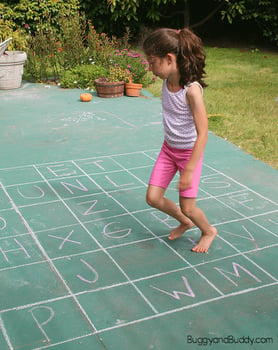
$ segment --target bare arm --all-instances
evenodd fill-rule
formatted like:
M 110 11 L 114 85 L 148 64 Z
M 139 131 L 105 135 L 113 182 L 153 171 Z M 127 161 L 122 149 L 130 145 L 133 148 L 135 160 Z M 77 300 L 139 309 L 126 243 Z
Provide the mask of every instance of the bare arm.
M 206 111 L 201 90 L 197 84 L 193 84 L 188 88 L 186 98 L 192 112 L 197 133 L 197 138 L 195 144 L 193 148 L 191 157 L 181 175 L 179 185 L 179 189 L 183 190 L 190 187 L 192 180 L 194 171 L 204 151 L 207 142 L 208 136 L 208 120 Z

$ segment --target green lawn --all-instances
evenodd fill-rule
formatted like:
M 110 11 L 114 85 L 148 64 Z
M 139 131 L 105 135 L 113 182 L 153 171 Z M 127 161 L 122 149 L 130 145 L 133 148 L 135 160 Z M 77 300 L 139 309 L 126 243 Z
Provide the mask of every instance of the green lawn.
M 278 169 L 278 53 L 263 52 L 258 50 L 245 50 L 229 48 L 206 47 L 207 61 L 207 68 L 206 66 L 208 88 L 205 89 L 204 97 L 209 118 L 209 128 L 216 134 L 228 140 L 259 159 Z M 160 96 L 161 86 L 161 81 L 158 81 L 148 89 L 156 96 Z

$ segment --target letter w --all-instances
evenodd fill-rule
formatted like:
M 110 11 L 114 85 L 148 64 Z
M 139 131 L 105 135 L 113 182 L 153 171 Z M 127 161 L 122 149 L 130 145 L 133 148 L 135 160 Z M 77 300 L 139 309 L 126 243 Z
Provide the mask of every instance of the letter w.
M 170 296 L 175 299 L 180 300 L 180 295 L 185 295 L 194 298 L 195 296 L 195 295 L 188 282 L 186 278 L 187 277 L 182 276 L 182 278 L 186 287 L 188 291 L 188 293 L 179 291 L 174 291 L 171 293 L 153 286 L 150 286 L 150 287 L 159 291 Z
M 239 285 L 235 282 L 229 277 L 225 274 L 229 274 L 237 277 L 241 277 L 240 276 L 238 269 L 239 268 L 246 272 L 247 274 L 258 282 L 263 282 L 259 279 L 249 271 L 240 265 L 234 262 L 232 263 L 233 267 L 235 273 L 225 271 L 225 270 L 216 267 L 213 269 L 215 269 L 226 278 L 233 284 L 236 286 L 238 286 Z

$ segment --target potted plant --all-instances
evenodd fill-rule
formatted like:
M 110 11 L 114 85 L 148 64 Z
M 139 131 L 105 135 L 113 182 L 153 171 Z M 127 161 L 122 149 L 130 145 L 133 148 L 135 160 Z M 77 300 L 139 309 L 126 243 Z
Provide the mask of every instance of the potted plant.
M 0 89 L 13 89 L 18 88 L 21 86 L 23 70 L 23 66 L 27 58 L 26 52 L 20 51 L 6 51 L 6 49 L 12 39 L 11 37 L 0 44 Z
M 139 83 L 133 83 L 132 75 L 130 75 L 129 80 L 129 81 L 125 83 L 125 92 L 126 96 L 135 97 L 139 97 L 142 89 L 143 85 Z
M 124 95 L 124 89 L 125 83 L 128 78 L 128 72 L 125 70 L 121 68 L 116 65 L 117 66 L 110 66 L 109 69 L 109 73 L 107 76 L 103 76 L 98 78 L 94 82 L 98 97 L 109 98 L 120 97 Z
M 147 60 L 143 56 L 143 55 L 133 50 L 124 49 L 120 50 L 115 50 L 112 60 L 118 64 L 119 66 L 128 71 L 129 75 L 128 79 L 125 84 L 125 94 L 128 96 L 139 96 L 143 85 L 143 81 L 149 69 L 149 65 Z

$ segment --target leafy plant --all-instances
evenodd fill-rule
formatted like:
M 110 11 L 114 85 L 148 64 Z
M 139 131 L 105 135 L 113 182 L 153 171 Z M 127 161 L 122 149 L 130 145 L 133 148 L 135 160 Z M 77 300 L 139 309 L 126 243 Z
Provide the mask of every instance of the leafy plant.
M 111 63 L 113 63 L 116 67 L 118 66 L 128 71 L 129 75 L 134 83 L 142 83 L 143 80 L 147 73 L 149 69 L 149 64 L 147 60 L 143 57 L 143 55 L 133 50 L 123 49 L 121 50 L 115 50 L 111 55 Z
M 87 21 L 85 15 L 76 12 L 74 16 L 63 17 L 56 19 L 59 23 L 60 30 L 52 29 L 50 25 L 45 27 L 41 26 L 39 30 L 29 37 L 27 52 L 29 59 L 25 67 L 26 75 L 30 76 L 36 81 L 42 81 L 51 79 L 58 80 L 61 75 L 67 70 L 83 64 L 87 65 L 94 64 L 97 66 L 101 66 L 108 70 L 112 63 L 110 58 L 111 54 L 114 50 L 124 46 L 129 47 L 128 42 L 128 29 L 122 38 L 109 38 L 107 34 L 103 33 L 97 33 L 90 20 Z M 120 74 L 125 76 L 127 75 L 122 73 Z
M 26 74 L 36 81 L 40 82 L 46 79 L 52 78 L 57 79 L 60 73 L 61 62 L 58 55 L 59 51 L 57 43 L 58 42 L 55 36 L 57 34 L 52 30 L 44 31 L 41 28 L 35 35 L 30 37 L 28 41 L 28 46 L 26 50 L 28 58 L 25 65 L 25 69 Z
M 78 11 L 80 7 L 79 0 L 66 0 L 68 1 L 60 0 L 34 1 L 27 0 L 22 0 L 18 1 L 13 1 L 12 4 L 7 5 L 3 4 L 0 12 L 3 20 L 11 20 L 14 24 L 14 28 L 25 28 L 28 33 L 32 34 L 42 29 L 45 30 L 59 30 L 59 22 L 56 18 L 73 15 Z
M 129 73 L 127 70 L 123 69 L 120 67 L 116 67 L 110 66 L 109 69 L 109 73 L 108 77 L 107 77 L 110 82 L 124 81 L 128 81 L 129 77 Z
M 78 11 L 72 15 L 68 16 L 64 16 L 59 19 L 60 27 L 59 32 L 57 36 L 58 39 L 56 43 L 61 62 L 64 69 L 70 68 L 84 63 L 88 63 L 87 56 L 87 51 L 85 45 L 87 27 L 85 14 L 80 14 Z
M 93 89 L 94 87 L 94 80 L 101 76 L 107 76 L 108 72 L 106 68 L 95 65 L 82 65 L 66 71 L 62 75 L 60 81 L 60 86 L 64 88 L 79 88 L 88 89 L 86 88 Z
M 31 76 L 36 81 L 42 81 L 50 79 L 57 80 L 63 71 L 67 70 L 84 63 L 88 63 L 86 47 L 84 45 L 86 33 L 86 20 L 84 15 L 80 15 L 78 12 L 73 16 L 57 18 L 60 24 L 60 28 L 59 32 L 49 26 L 45 27 L 41 26 L 39 30 L 29 37 L 28 41 L 28 45 L 26 49 L 28 58 L 25 68 L 26 74 Z
M 108 68 L 111 64 L 110 56 L 113 51 L 118 49 L 125 48 L 129 48 L 130 46 L 128 42 L 129 38 L 129 28 L 127 28 L 122 38 L 117 38 L 113 37 L 111 38 L 105 33 L 98 33 L 90 20 L 88 22 L 89 29 L 88 27 L 87 46 L 87 55 L 90 60 L 94 62 L 98 65 L 102 65 Z
M 1 16 L 0 17 L 0 42 L 2 42 L 11 37 L 14 39 L 9 43 L 7 50 L 24 50 L 27 48 L 27 44 L 26 33 L 22 28 L 16 28 L 13 21 L 10 19 L 3 19 L 3 15 Z M 0 13 L 5 10 L 4 9 L 4 4 L 0 4 Z M 9 13 L 12 14 L 12 10 L 9 9 Z

